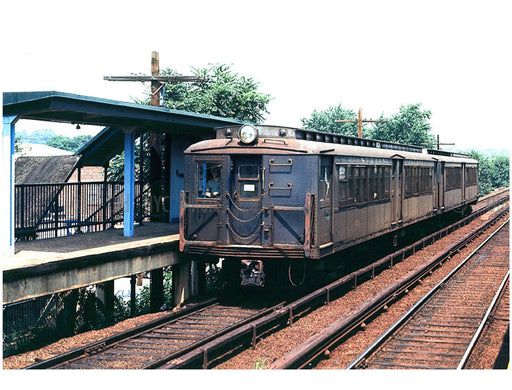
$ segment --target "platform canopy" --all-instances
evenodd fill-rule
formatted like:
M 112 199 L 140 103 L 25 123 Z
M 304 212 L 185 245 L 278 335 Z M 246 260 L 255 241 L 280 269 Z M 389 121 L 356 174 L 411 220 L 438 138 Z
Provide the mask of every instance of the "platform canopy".
M 158 107 L 53 91 L 40 91 L 36 92 L 3 92 L 3 131 L 1 139 L 2 165 L 0 184 L 10 188 L 10 192 L 2 204 L 10 204 L 9 220 L 5 219 L 0 226 L 10 232 L 9 237 L 1 237 L 0 253 L 13 253 L 14 247 L 14 153 L 15 123 L 21 119 L 68 123 L 79 125 L 93 125 L 105 127 L 92 140 L 76 153 L 81 156 L 77 166 L 107 166 L 110 159 L 124 150 L 125 154 L 124 167 L 124 220 L 129 222 L 124 224 L 125 237 L 133 235 L 134 169 L 135 138 L 142 132 L 157 132 L 189 137 L 191 141 L 205 137 L 214 137 L 213 129 L 217 127 L 230 126 L 246 123 L 236 120 Z
M 211 135 L 213 128 L 246 123 L 236 120 L 177 110 L 79 95 L 54 91 L 40 91 L 36 92 L 3 92 L 3 116 L 15 116 L 19 119 L 69 123 L 81 125 L 90 125 L 105 126 L 105 128 L 76 153 L 82 156 L 81 165 L 94 166 L 105 166 L 111 158 L 123 150 L 123 128 L 130 128 L 138 131 L 157 132 L 195 136 L 201 137 Z

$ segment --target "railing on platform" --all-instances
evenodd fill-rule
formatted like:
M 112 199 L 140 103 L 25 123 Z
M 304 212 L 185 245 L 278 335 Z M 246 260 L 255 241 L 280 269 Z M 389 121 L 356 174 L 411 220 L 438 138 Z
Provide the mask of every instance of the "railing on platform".
M 124 198 L 124 184 L 120 182 L 77 182 L 75 183 L 26 184 L 15 184 L 15 234 L 17 240 L 42 239 L 70 235 L 81 232 L 101 231 L 115 226 L 115 224 L 123 222 Z M 135 190 L 135 221 L 140 222 L 149 215 L 150 201 L 150 193 L 149 188 L 136 181 Z

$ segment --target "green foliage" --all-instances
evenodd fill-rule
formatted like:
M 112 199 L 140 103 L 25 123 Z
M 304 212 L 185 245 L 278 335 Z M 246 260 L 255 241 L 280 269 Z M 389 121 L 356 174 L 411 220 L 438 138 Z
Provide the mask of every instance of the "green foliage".
M 253 366 L 253 369 L 259 370 L 260 369 L 265 369 L 266 365 L 266 358 L 260 358 L 258 359 L 257 359 Z
M 165 99 L 164 106 L 167 108 L 254 122 L 261 122 L 264 118 L 264 114 L 268 113 L 267 106 L 271 99 L 270 95 L 258 92 L 259 83 L 250 78 L 232 72 L 228 65 L 211 65 L 207 68 L 192 68 L 193 76 L 204 78 L 204 81 L 189 83 L 165 83 Z M 124 154 L 120 154 L 111 160 L 107 173 L 108 181 L 122 181 L 124 176 Z M 149 156 L 148 137 L 144 141 L 144 149 L 146 153 L 144 157 L 144 168 L 149 168 Z M 139 167 L 139 152 L 136 151 L 135 164 L 136 180 L 140 180 Z M 144 99 L 135 99 L 136 103 L 150 105 L 150 95 L 149 91 Z M 164 69 L 160 74 L 169 76 L 178 75 L 176 71 L 169 69 Z M 143 177 L 148 177 L 146 171 Z
M 231 72 L 230 65 L 211 65 L 207 68 L 192 68 L 193 76 L 205 78 L 204 81 L 172 84 L 166 83 L 165 88 L 165 99 L 164 106 L 168 108 L 224 117 L 254 122 L 261 122 L 264 118 L 264 114 L 268 113 L 267 106 L 271 98 L 269 94 L 265 94 L 257 91 L 259 84 L 251 78 Z M 169 76 L 178 75 L 176 71 L 169 69 L 165 69 L 161 73 Z M 145 99 L 137 103 L 149 104 L 149 93 Z
M 19 153 L 22 152 L 22 148 L 20 144 L 21 142 L 21 136 L 15 136 L 15 153 Z
M 80 149 L 84 145 L 92 139 L 92 136 L 88 135 L 83 135 L 72 137 L 68 137 L 59 135 L 55 135 L 49 139 L 46 143 L 46 145 L 60 149 L 69 151 L 74 153 Z
M 435 140 L 434 135 L 430 134 L 431 126 L 429 122 L 431 115 L 430 110 L 422 110 L 420 102 L 417 104 L 410 104 L 406 106 L 402 105 L 397 113 L 388 118 L 381 116 L 378 120 L 388 120 L 384 123 L 376 123 L 373 128 L 369 131 L 369 138 L 399 143 L 426 147 L 424 143 L 431 146 L 435 144 Z
M 366 137 L 381 140 L 399 143 L 423 146 L 427 144 L 433 145 L 435 141 L 434 136 L 430 134 L 431 128 L 429 121 L 431 115 L 430 111 L 421 109 L 421 104 L 411 104 L 406 106 L 401 106 L 398 113 L 388 118 L 382 116 L 378 119 L 388 121 L 383 123 L 375 123 L 370 126 L 365 127 L 364 133 Z M 304 128 L 352 136 L 357 136 L 357 123 L 335 123 L 335 120 L 357 120 L 357 116 L 354 111 L 345 109 L 340 105 L 328 108 L 322 111 L 314 111 L 309 118 L 305 118 L 301 119 Z
M 320 111 L 314 111 L 309 118 L 301 118 L 302 126 L 306 129 L 312 129 L 320 131 L 341 134 L 351 136 L 357 136 L 357 123 L 335 123 L 335 120 L 357 120 L 357 114 L 353 111 L 342 108 L 341 103 L 336 106 L 329 106 L 326 110 Z
M 41 129 L 30 132 L 23 130 L 19 130 L 21 131 L 16 130 L 16 136 L 20 136 L 20 142 L 22 143 L 45 144 L 50 139 L 56 135 L 53 129 Z
M 136 309 L 138 315 L 149 313 L 151 308 L 150 301 L 150 287 L 145 285 L 136 299 Z M 164 269 L 164 274 L 163 289 L 164 295 L 163 299 L 164 303 L 167 307 L 173 307 L 172 290 L 172 271 L 166 272 Z
M 509 187 L 510 160 L 508 156 L 492 156 L 488 157 L 473 149 L 469 154 L 470 157 L 476 159 L 479 163 L 479 196 L 485 195 L 500 187 Z
M 103 304 L 97 297 L 94 289 L 86 288 L 81 288 L 79 291 L 76 322 L 76 333 L 80 333 L 94 329 L 99 329 L 105 326 L 105 317 L 104 313 L 105 309 Z
M 124 150 L 122 153 L 113 157 L 110 161 L 109 166 L 107 169 L 107 181 L 124 181 Z M 144 171 L 143 173 L 144 177 L 148 177 L 149 173 L 149 134 L 145 133 L 143 141 L 144 149 L 143 163 Z M 135 141 L 135 181 L 143 181 L 140 171 L 140 138 Z

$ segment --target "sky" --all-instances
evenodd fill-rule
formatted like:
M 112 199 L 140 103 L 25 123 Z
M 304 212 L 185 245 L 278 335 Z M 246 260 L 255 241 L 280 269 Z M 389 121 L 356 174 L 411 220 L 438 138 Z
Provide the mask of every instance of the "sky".
M 151 51 L 159 52 L 161 69 L 172 68 L 185 75 L 191 74 L 191 67 L 205 67 L 209 64 L 229 64 L 234 72 L 250 77 L 260 83 L 259 90 L 272 96 L 264 123 L 287 126 L 301 126 L 301 118 L 309 117 L 314 110 L 322 110 L 339 104 L 356 112 L 361 107 L 366 119 L 397 113 L 401 105 L 421 103 L 423 109 L 430 110 L 433 134 L 440 135 L 441 142 L 455 143 L 456 149 L 487 148 L 501 149 L 510 147 L 504 141 L 511 129 L 512 78 L 510 4 L 508 0 L 464 1 L 451 0 L 409 1 L 383 0 L 293 1 L 151 1 L 17 1 L 2 2 L 0 88 L 4 91 L 33 91 L 52 90 L 123 101 L 132 101 L 132 97 L 143 97 L 143 83 L 103 81 L 103 76 L 150 74 Z M 72 125 L 65 125 L 62 130 L 69 135 L 79 135 Z M 18 129 L 29 128 L 25 121 L 18 124 Z

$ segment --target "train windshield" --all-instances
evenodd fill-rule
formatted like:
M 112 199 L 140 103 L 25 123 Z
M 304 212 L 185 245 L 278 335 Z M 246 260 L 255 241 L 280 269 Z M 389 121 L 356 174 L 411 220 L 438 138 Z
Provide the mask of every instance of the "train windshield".
M 222 172 L 221 168 L 221 164 L 218 162 L 198 162 L 198 198 L 219 198 L 221 193 L 221 182 L 222 184 L 221 176 Z
M 246 199 L 259 199 L 259 166 L 256 164 L 245 164 L 238 166 L 238 191 L 241 198 Z

